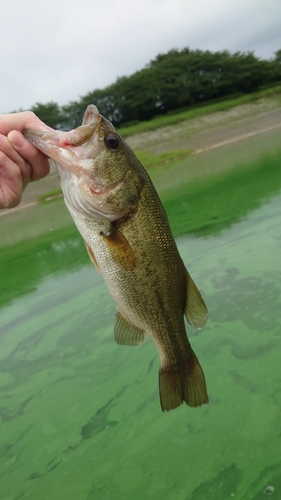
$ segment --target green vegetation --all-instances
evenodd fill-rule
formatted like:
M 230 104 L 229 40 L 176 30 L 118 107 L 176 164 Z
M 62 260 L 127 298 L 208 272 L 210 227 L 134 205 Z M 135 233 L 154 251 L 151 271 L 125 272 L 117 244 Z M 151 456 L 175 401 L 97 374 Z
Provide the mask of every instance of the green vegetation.
M 204 236 L 217 233 L 238 221 L 252 210 L 258 207 L 281 188 L 280 166 L 281 162 L 281 149 L 270 155 L 264 156 L 245 165 L 238 166 L 234 169 L 217 173 L 210 176 L 205 176 L 187 183 L 181 183 L 179 187 L 160 191 L 160 195 L 168 215 L 173 234 L 177 236 L 184 234 L 194 234 L 198 236 Z M 0 305 L 9 302 L 13 297 L 21 295 L 31 290 L 48 274 L 60 274 L 66 270 L 79 268 L 89 262 L 83 241 L 76 229 L 69 219 L 68 225 L 33 237 L 29 237 L 18 243 L 0 248 L 0 258 L 2 265 L 2 281 L 5 285 L 4 293 L 0 294 Z M 148 167 L 156 166 L 158 176 L 165 167 L 165 161 L 169 161 L 167 167 L 172 171 L 180 165 L 183 169 L 187 168 L 190 157 L 188 151 L 179 152 L 175 151 L 163 155 L 138 154 Z M 63 204 L 58 204 L 55 211 L 59 215 L 60 210 L 65 210 Z M 46 207 L 42 205 L 33 209 L 44 211 Z M 48 268 L 45 268 L 46 255 L 48 255 Z M 11 261 L 14 267 L 11 273 Z M 34 256 L 31 261 L 30 255 Z M 181 152 L 183 157 L 179 158 Z
M 38 285 L 47 274 L 55 274 L 59 275 L 67 269 L 75 269 L 86 263 L 88 259 L 83 241 L 73 224 L 72 225 L 31 238 L 26 239 L 14 245 L 0 248 L 1 270 L 2 268 L 1 282 L 5 283 L 5 287 L 0 295 L 0 305 L 8 303 L 14 298 L 30 292 Z M 44 267 L 47 259 L 48 267 Z
M 172 151 L 156 155 L 149 152 L 143 151 L 134 151 L 139 160 L 144 166 L 148 170 L 157 166 L 163 167 L 168 164 L 185 158 L 191 155 L 192 151 L 189 149 L 184 149 L 182 150 Z
M 61 107 L 56 102 L 50 102 L 46 104 L 37 103 L 31 108 L 45 123 L 57 129 L 71 129 L 80 125 L 86 107 L 91 103 L 95 104 L 103 115 L 119 127 L 127 123 L 136 123 L 150 120 L 157 116 L 165 116 L 169 113 L 223 98 L 240 94 L 243 102 L 243 95 L 250 95 L 259 89 L 274 85 L 281 81 L 281 50 L 278 50 L 272 60 L 260 60 L 252 52 L 231 54 L 227 51 L 213 53 L 209 51 L 193 50 L 186 48 L 180 51 L 172 50 L 165 54 L 160 54 L 144 68 L 130 76 L 118 78 L 116 82 L 103 89 L 96 89 L 87 93 L 78 100 Z M 216 103 L 219 109 L 227 109 L 222 104 Z
M 233 97 L 227 96 L 226 98 L 188 108 L 188 109 L 176 111 L 163 116 L 157 116 L 148 121 L 138 122 L 122 126 L 117 130 L 123 138 L 141 133 L 155 130 L 162 127 L 175 125 L 183 121 L 201 117 L 213 113 L 226 111 L 237 106 L 246 104 L 256 102 L 262 99 L 270 98 L 274 98 L 281 103 L 281 85 L 277 85 L 266 89 L 262 89 L 252 93 Z
M 259 207 L 264 201 L 280 190 L 281 186 L 281 177 L 280 173 L 281 163 L 281 149 L 271 155 L 264 156 L 246 165 L 237 166 L 234 170 L 227 171 L 202 179 L 195 180 L 178 188 L 166 192 L 161 198 L 169 217 L 170 225 L 175 236 L 188 233 L 203 236 L 216 233 L 238 221 L 254 209 Z

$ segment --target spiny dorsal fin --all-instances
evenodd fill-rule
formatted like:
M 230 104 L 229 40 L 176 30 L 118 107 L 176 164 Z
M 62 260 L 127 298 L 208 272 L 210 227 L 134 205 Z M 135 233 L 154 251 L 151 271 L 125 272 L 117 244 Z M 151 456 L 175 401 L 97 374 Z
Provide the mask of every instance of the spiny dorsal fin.
M 137 346 L 142 344 L 144 340 L 144 332 L 127 321 L 122 315 L 119 310 L 117 310 L 115 318 L 114 330 L 114 334 L 115 340 L 117 344 L 124 345 Z
M 208 311 L 204 301 L 199 291 L 187 270 L 186 269 L 187 281 L 187 297 L 186 301 L 185 314 L 188 321 L 190 325 L 198 329 L 202 328 L 205 324 L 208 318 Z

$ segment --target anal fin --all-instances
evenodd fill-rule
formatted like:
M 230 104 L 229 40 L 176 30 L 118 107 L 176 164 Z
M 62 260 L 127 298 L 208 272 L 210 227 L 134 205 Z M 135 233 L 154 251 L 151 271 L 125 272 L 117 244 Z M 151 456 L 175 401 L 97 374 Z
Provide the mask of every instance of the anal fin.
M 122 315 L 118 309 L 115 316 L 114 331 L 114 336 L 116 343 L 120 345 L 124 345 L 137 346 L 142 344 L 144 340 L 144 332 L 127 321 Z
M 207 321 L 208 317 L 208 311 L 205 303 L 197 287 L 186 269 L 187 281 L 187 294 L 185 312 L 186 317 L 191 326 L 195 327 L 195 328 L 199 329 L 203 327 Z

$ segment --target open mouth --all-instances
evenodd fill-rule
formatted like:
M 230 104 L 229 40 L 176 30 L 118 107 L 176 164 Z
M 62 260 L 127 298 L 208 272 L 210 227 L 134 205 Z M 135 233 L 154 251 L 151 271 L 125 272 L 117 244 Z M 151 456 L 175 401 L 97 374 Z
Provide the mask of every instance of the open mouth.
M 73 170 L 74 165 L 82 158 L 90 158 L 92 154 L 94 157 L 95 140 L 94 133 L 101 122 L 102 118 L 95 106 L 91 105 L 88 106 L 84 116 L 83 122 L 81 126 L 68 132 L 58 131 L 42 131 L 26 129 L 23 133 L 27 140 L 31 143 L 47 156 L 58 162 L 67 169 Z
M 23 133 L 27 140 L 31 143 L 42 152 L 48 156 L 56 161 L 60 161 L 61 158 L 66 157 L 71 157 L 73 161 L 76 158 L 76 154 L 70 149 L 66 146 L 71 146 L 70 142 L 68 138 L 68 133 L 59 131 L 49 132 L 26 129 Z

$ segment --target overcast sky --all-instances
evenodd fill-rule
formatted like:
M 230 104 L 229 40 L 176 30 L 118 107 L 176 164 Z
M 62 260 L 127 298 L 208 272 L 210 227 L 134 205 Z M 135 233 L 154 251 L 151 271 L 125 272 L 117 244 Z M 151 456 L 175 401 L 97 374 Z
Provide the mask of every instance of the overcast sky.
M 71 0 L 10 0 L 1 4 L 0 25 L 1 40 L 0 49 L 0 112 L 8 112 L 21 109 L 28 109 L 37 102 L 44 103 L 55 101 L 61 106 L 77 99 L 88 92 L 111 84 L 120 76 L 129 75 L 142 68 L 160 53 L 164 53 L 173 48 L 180 49 L 185 48 L 218 51 L 226 49 L 230 51 L 254 51 L 259 58 L 273 58 L 275 50 L 281 49 L 281 0 Z

